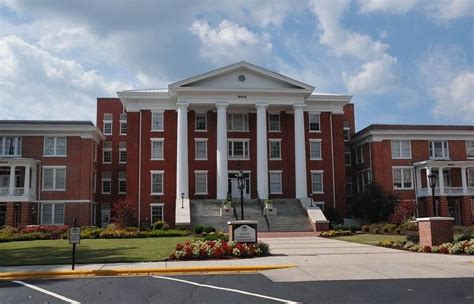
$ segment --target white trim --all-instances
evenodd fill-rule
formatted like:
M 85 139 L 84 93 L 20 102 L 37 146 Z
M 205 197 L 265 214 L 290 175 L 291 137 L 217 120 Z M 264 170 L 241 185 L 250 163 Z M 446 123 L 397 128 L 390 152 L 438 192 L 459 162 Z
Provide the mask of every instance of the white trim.
M 150 195 L 164 195 L 164 175 L 165 171 L 161 170 L 150 170 Z M 153 192 L 153 175 L 156 174 L 161 174 L 162 176 L 162 182 L 161 180 L 162 188 L 162 192 Z
M 433 160 L 446 160 L 450 159 L 449 146 L 449 141 L 444 139 L 438 139 L 436 140 L 432 140 L 428 141 L 428 146 L 429 158 Z M 435 150 L 435 143 L 437 142 L 441 142 L 441 147 L 443 156 L 439 157 L 437 157 L 433 154 L 432 156 L 431 152 L 436 153 Z M 446 144 L 446 150 L 445 147 L 445 142 Z
M 164 160 L 164 156 L 165 148 L 164 146 L 165 140 L 164 138 L 150 138 L 150 143 L 151 141 L 150 148 L 150 160 L 153 161 L 157 160 L 160 161 Z M 154 142 L 161 142 L 162 144 L 162 157 L 160 158 L 154 158 L 153 155 L 153 146 Z
M 277 113 L 273 113 L 269 111 L 267 111 L 268 119 L 268 132 L 271 133 L 281 133 L 281 116 L 280 112 Z M 270 116 L 273 115 L 277 115 L 278 117 L 278 130 L 271 130 L 270 125 L 271 127 L 271 123 Z
M 162 212 L 161 221 L 164 221 L 164 215 L 165 211 L 164 204 L 162 203 L 151 203 L 150 206 L 150 220 L 152 223 L 152 224 L 154 223 L 153 218 L 153 207 L 160 207 L 162 208 Z
M 194 160 L 201 161 L 207 161 L 208 159 L 208 144 L 207 146 L 208 139 L 206 138 L 195 138 L 194 141 L 194 147 L 195 151 Z M 198 158 L 197 151 L 197 142 L 205 142 L 206 152 L 205 158 Z
M 324 194 L 324 170 L 310 170 L 311 176 L 311 190 L 313 194 Z M 313 174 L 321 174 L 321 191 L 314 191 L 313 186 Z
M 322 139 L 309 139 L 310 160 L 315 160 L 320 161 L 318 160 L 323 160 L 322 155 Z M 314 142 L 319 142 L 320 147 L 319 154 L 319 158 L 314 158 L 312 155 L 312 150 L 313 152 L 311 145 Z
M 89 200 L 82 200 L 78 199 L 80 200 L 37 200 L 34 202 L 41 203 L 90 203 L 94 201 Z
M 194 127 L 194 131 L 197 132 L 207 132 L 208 130 L 208 116 L 207 111 L 196 111 L 195 109 L 194 121 L 195 119 Z M 205 129 L 197 129 L 197 115 L 204 115 L 205 119 L 205 123 L 206 127 Z
M 40 224 L 43 225 L 64 225 L 64 221 L 66 216 L 65 204 L 63 202 L 51 203 L 46 203 L 42 202 L 40 208 Z M 44 223 L 43 218 L 44 212 L 44 207 L 45 203 L 47 205 L 51 205 L 51 223 Z M 56 222 L 56 213 L 55 206 L 57 205 L 62 205 L 63 209 L 63 221 L 59 223 Z
M 394 159 L 412 159 L 412 152 L 411 141 L 409 140 L 391 140 L 390 142 L 391 154 L 391 158 Z M 403 152 L 402 146 L 402 142 L 408 142 L 409 150 L 409 156 L 407 157 L 402 156 L 402 150 Z M 400 156 L 398 157 L 394 157 L 393 152 L 393 146 L 394 142 L 398 142 L 399 144 L 399 150 Z
M 42 178 L 41 191 L 46 192 L 62 192 L 66 191 L 67 185 L 67 166 L 51 166 L 47 165 L 49 166 L 42 166 Z M 45 189 L 44 186 L 44 170 L 47 169 L 53 169 L 53 188 L 51 189 Z M 65 170 L 64 179 L 64 189 L 58 188 L 56 188 L 56 169 L 63 169 Z
M 228 160 L 236 161 L 243 160 L 250 160 L 250 138 L 227 138 L 227 146 L 228 152 L 227 154 Z M 247 152 L 248 156 L 246 159 L 245 156 L 245 145 L 243 145 L 244 151 L 243 155 L 244 157 L 242 158 L 234 158 L 232 154 L 232 157 L 229 155 L 230 151 L 228 148 L 229 141 L 230 142 L 245 142 L 247 143 L 248 153 Z M 234 149 L 232 145 L 232 153 Z
M 195 195 L 208 195 L 208 170 L 196 170 L 194 171 L 195 177 Z M 205 174 L 206 178 L 206 191 L 204 192 L 197 192 L 197 175 L 200 174 Z
M 150 131 L 153 132 L 164 132 L 165 127 L 165 123 L 164 110 L 153 110 L 151 111 L 150 124 Z M 158 114 L 162 114 L 162 129 L 153 129 L 154 122 L 153 118 L 153 114 L 156 114 L 154 113 Z
M 277 138 L 269 138 L 268 141 L 268 149 L 269 155 L 268 160 L 277 161 L 281 161 L 282 159 L 282 151 L 281 144 L 282 140 L 281 138 L 275 139 Z M 276 142 L 279 143 L 279 157 L 277 158 L 273 158 L 271 157 L 272 153 L 271 144 L 272 142 Z
M 322 132 L 321 119 L 321 113 L 318 112 L 308 111 L 308 132 L 311 133 L 320 133 Z M 318 130 L 311 130 L 311 116 L 318 116 Z
M 283 179 L 282 174 L 283 170 L 269 170 L 269 182 L 268 180 L 269 186 L 269 194 L 272 195 L 279 195 L 283 194 Z M 280 191 L 278 192 L 272 192 L 271 185 L 271 175 L 273 174 L 278 174 L 280 179 Z
M 67 157 L 67 147 L 68 137 L 66 136 L 43 136 L 43 153 L 42 157 Z M 65 138 L 65 154 L 57 154 L 57 142 L 58 138 Z M 53 138 L 53 154 L 49 155 L 46 154 L 46 138 Z
M 414 190 L 414 172 L 413 167 L 409 166 L 392 166 L 392 186 L 393 190 L 399 191 L 399 190 L 403 191 L 404 190 Z M 410 170 L 411 183 L 411 187 L 404 187 L 404 183 L 405 181 L 404 177 L 403 170 Z M 401 170 L 401 187 L 395 187 L 394 172 L 396 170 Z

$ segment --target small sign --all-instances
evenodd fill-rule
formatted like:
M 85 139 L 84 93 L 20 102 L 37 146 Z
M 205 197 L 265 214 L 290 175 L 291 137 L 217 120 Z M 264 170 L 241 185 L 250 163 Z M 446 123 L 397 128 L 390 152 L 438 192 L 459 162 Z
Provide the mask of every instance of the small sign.
M 69 243 L 72 244 L 76 244 L 80 243 L 80 227 L 71 227 L 69 230 Z
M 257 238 L 256 227 L 252 227 L 252 226 L 247 224 L 243 224 L 236 227 L 233 231 L 233 241 L 238 242 L 253 243 L 257 242 Z

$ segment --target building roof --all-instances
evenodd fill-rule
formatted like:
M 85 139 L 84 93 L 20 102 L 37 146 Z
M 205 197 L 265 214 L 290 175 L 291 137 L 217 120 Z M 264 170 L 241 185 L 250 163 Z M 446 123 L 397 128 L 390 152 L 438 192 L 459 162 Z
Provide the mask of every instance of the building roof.
M 94 124 L 90 121 L 81 121 L 67 120 L 69 121 L 63 120 L 11 120 L 0 120 L 0 125 L 10 125 L 14 124 L 21 125 L 27 124 L 32 125 L 30 124 L 37 125 L 43 124 L 62 125 L 87 125 L 94 126 Z
M 454 130 L 452 131 L 461 130 L 474 130 L 474 125 L 426 125 L 404 124 L 373 124 L 359 131 L 358 134 L 366 131 L 377 130 Z

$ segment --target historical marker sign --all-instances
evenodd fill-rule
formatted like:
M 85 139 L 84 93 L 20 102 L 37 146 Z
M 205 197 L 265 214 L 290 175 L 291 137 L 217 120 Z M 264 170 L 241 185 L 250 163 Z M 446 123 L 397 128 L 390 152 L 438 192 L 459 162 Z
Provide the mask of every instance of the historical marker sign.
M 71 227 L 69 230 L 69 243 L 72 244 L 76 244 L 80 243 L 80 227 Z
M 257 232 L 256 227 L 251 227 L 254 225 L 248 224 L 244 224 L 238 226 L 234 228 L 233 233 L 233 241 L 238 242 L 253 243 L 257 242 Z

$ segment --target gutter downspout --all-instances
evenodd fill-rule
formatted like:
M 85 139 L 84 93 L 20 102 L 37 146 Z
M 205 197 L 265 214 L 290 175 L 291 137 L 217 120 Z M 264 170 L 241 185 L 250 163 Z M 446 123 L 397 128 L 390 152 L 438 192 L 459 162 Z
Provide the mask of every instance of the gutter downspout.
M 38 214 L 37 215 L 37 224 L 40 225 L 41 223 L 41 217 L 40 219 L 41 214 L 42 204 L 40 203 L 41 199 L 41 195 L 42 179 L 42 164 L 40 160 L 38 164 L 39 169 L 37 173 L 38 175 L 37 195 L 37 203 L 38 201 L 37 210 Z
M 142 102 L 140 99 L 139 126 L 139 145 L 138 174 L 138 202 L 138 226 L 140 229 L 141 223 L 141 164 L 142 152 L 141 154 L 142 146 Z
M 336 203 L 335 184 L 335 171 L 334 152 L 333 133 L 333 122 L 332 118 L 333 114 L 334 113 L 330 112 L 330 121 L 331 141 L 331 152 L 332 172 L 332 186 L 333 202 L 333 206 L 335 210 L 336 208 Z

